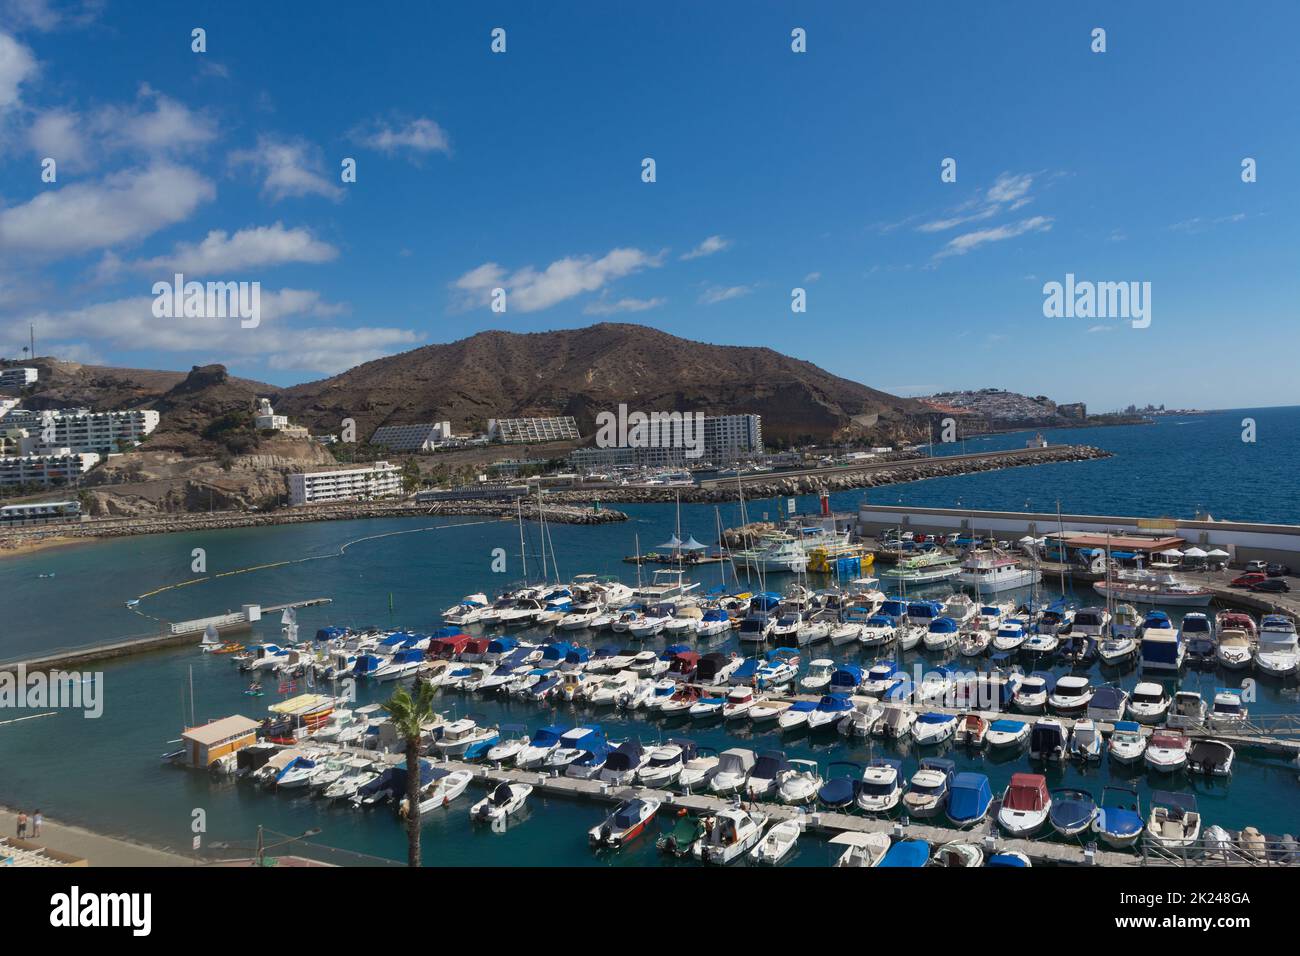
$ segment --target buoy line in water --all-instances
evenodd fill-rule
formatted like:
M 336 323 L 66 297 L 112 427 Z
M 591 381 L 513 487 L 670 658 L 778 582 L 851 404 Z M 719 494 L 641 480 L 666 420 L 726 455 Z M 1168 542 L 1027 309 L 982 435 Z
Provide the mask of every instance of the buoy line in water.
M 141 611 L 137 605 L 144 600 L 165 592 L 226 577 L 234 576 L 319 560 L 343 557 L 349 548 L 360 543 L 396 536 L 434 531 L 450 527 L 464 527 L 498 522 L 483 520 L 468 522 L 459 522 L 452 525 L 442 525 L 388 532 L 365 536 L 345 542 L 331 553 L 313 555 L 223 572 L 165 585 L 139 595 L 129 609 L 143 618 L 159 622 L 165 620 Z

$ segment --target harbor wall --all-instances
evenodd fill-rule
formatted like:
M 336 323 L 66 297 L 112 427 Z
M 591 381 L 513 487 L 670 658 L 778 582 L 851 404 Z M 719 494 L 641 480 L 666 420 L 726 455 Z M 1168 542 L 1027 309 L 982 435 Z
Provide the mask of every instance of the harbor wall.
M 989 533 L 1013 540 L 1026 535 L 1041 536 L 1059 531 L 1121 535 L 1148 534 L 1182 537 L 1186 543 L 1207 551 L 1218 548 L 1228 552 L 1232 563 L 1239 564 L 1252 560 L 1284 562 L 1295 568 L 1300 562 L 1300 526 L 1258 523 L 1166 518 L 1142 518 L 1130 516 L 1064 514 L 1046 513 L 1018 512 L 880 505 L 862 502 L 858 512 L 858 533 L 874 536 L 890 528 L 941 534 L 959 530 Z

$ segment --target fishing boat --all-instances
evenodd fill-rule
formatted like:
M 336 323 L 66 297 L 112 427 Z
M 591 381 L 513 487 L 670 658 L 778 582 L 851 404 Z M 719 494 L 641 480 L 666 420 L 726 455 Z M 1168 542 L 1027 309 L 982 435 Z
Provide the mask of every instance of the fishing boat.
M 1102 800 L 1091 826 L 1101 842 L 1114 849 L 1126 849 L 1132 847 L 1142 835 L 1143 827 L 1140 799 L 1136 790 L 1120 786 L 1113 785 L 1104 787 Z
M 951 780 L 956 768 L 953 761 L 941 758 L 929 757 L 921 760 L 919 770 L 913 774 L 902 797 L 903 806 L 910 817 L 925 819 L 938 816 L 943 812 L 948 796 Z
M 983 774 L 971 772 L 962 772 L 954 775 L 952 779 L 945 814 L 948 821 L 958 828 L 965 828 L 977 825 L 987 817 L 993 799 L 988 777 Z
M 991 722 L 985 735 L 985 743 L 990 750 L 1002 750 L 1020 747 L 1030 737 L 1031 728 L 1028 723 L 1009 719 L 998 719 Z
M 891 847 L 892 842 L 887 833 L 862 833 L 854 831 L 845 831 L 830 839 L 828 844 L 837 850 L 844 847 L 833 865 L 837 867 L 874 867 L 879 865 Z
M 955 715 L 939 712 L 928 712 L 918 715 L 911 728 L 913 738 L 918 746 L 936 745 L 950 739 L 954 734 L 959 720 Z
M 469 810 L 471 821 L 493 823 L 505 820 L 521 811 L 533 789 L 530 785 L 503 781 L 491 790 L 488 795 L 473 805 Z
M 1100 760 L 1103 746 L 1103 739 L 1101 734 L 1093 720 L 1084 718 L 1076 721 L 1071 732 L 1069 748 L 1069 752 L 1072 759 L 1088 762 Z
M 747 853 L 760 839 L 767 817 L 764 813 L 736 808 L 727 808 L 704 818 L 704 832 L 692 846 L 692 854 L 696 860 L 707 864 L 724 865 Z
M 473 778 L 472 772 L 464 770 L 449 771 L 435 766 L 432 770 L 432 781 L 421 786 L 418 807 L 421 815 L 429 813 L 438 808 L 446 806 L 462 795 Z M 402 797 L 398 806 L 400 816 L 404 818 L 408 815 L 408 798 Z
M 621 802 L 608 817 L 589 831 L 589 841 L 592 846 L 599 848 L 618 849 L 641 834 L 660 809 L 661 801 L 653 799 L 633 799 Z
M 1136 685 L 1127 705 L 1130 718 L 1139 722 L 1152 724 L 1159 723 L 1167 714 L 1171 705 L 1171 698 L 1163 685 L 1153 682 L 1142 682 Z
M 1004 793 L 997 815 L 997 823 L 1010 836 L 1024 838 L 1030 837 L 1038 833 L 1048 821 L 1052 800 L 1047 788 L 1046 779 L 1042 774 L 1014 773 Z
M 1041 572 L 1036 568 L 1022 568 L 1017 559 L 997 549 L 974 550 L 961 562 L 957 579 L 961 584 L 974 588 L 981 596 L 1036 584 L 1041 578 Z
M 1211 776 L 1227 777 L 1231 775 L 1235 754 L 1234 748 L 1225 742 L 1217 740 L 1195 740 L 1188 749 L 1186 763 L 1189 772 Z
M 1052 792 L 1049 820 L 1054 830 L 1063 837 L 1070 838 L 1091 830 L 1097 814 L 1097 805 L 1094 797 L 1085 791 L 1071 788 L 1065 788 Z
M 1030 759 L 1041 761 L 1062 761 L 1068 753 L 1068 734 L 1063 724 L 1054 718 L 1043 718 L 1034 723 L 1030 736 Z
M 816 761 L 803 759 L 789 759 L 787 769 L 778 777 L 777 799 L 784 804 L 798 806 L 814 801 L 824 782 L 820 772 L 820 768 Z
M 1171 772 L 1182 769 L 1186 765 L 1189 746 L 1189 739 L 1184 735 L 1176 731 L 1163 730 L 1152 734 L 1148 741 L 1144 756 L 1145 764 L 1153 770 L 1161 772 Z
M 742 748 L 732 748 L 722 752 L 719 757 L 718 765 L 708 784 L 709 790 L 718 795 L 726 795 L 734 793 L 743 788 L 756 761 L 754 751 Z
M 1145 832 L 1146 839 L 1157 846 L 1171 850 L 1188 850 L 1195 846 L 1200 836 L 1201 820 L 1195 795 L 1190 793 L 1174 793 L 1166 791 L 1154 791 L 1151 795 L 1151 805 Z
M 1258 649 L 1255 656 L 1256 665 L 1261 672 L 1278 677 L 1287 676 L 1300 670 L 1300 648 L 1295 625 L 1290 618 L 1283 615 L 1264 615 L 1260 620 Z
M 1141 760 L 1146 748 L 1146 739 L 1139 724 L 1133 721 L 1116 721 L 1107 746 L 1111 760 L 1124 764 L 1131 764 Z
M 782 862 L 793 850 L 803 830 L 803 824 L 800 819 L 795 818 L 777 822 L 771 825 L 764 836 L 750 851 L 750 859 L 757 864 L 776 865 Z
M 899 806 L 902 797 L 904 782 L 901 770 L 903 761 L 892 758 L 873 758 L 862 771 L 862 778 L 856 785 L 856 804 L 861 810 L 871 813 L 887 813 Z
M 1208 714 L 1208 706 L 1199 693 L 1191 691 L 1178 691 L 1174 695 L 1167 711 L 1166 726 L 1176 729 L 1193 729 L 1202 727 L 1206 722 Z

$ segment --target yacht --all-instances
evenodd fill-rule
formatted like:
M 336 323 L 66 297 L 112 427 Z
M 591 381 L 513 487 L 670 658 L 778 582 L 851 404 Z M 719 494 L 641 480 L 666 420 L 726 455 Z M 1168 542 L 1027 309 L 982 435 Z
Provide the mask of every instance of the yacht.
M 1215 694 L 1208 716 L 1208 724 L 1216 730 L 1229 731 L 1241 728 L 1247 721 L 1248 711 L 1243 705 L 1242 695 L 1238 690 L 1222 689 Z
M 859 625 L 859 635 L 858 640 L 863 647 L 882 647 L 893 641 L 896 636 L 896 626 L 886 615 L 876 614 L 868 618 L 863 624 Z
M 948 580 L 958 577 L 962 570 L 957 558 L 945 552 L 936 550 L 923 553 L 902 559 L 898 563 L 879 572 L 880 579 L 891 584 L 901 584 L 910 587 L 917 587 Z
M 1168 707 L 1167 726 L 1171 728 L 1188 729 L 1200 728 L 1205 724 L 1208 713 L 1208 706 L 1199 693 L 1191 691 L 1178 691 L 1174 695 L 1172 702 Z
M 650 751 L 649 760 L 638 770 L 637 781 L 640 785 L 648 787 L 664 787 L 670 785 L 679 778 L 687 762 L 696 755 L 696 747 L 691 741 L 671 740 L 666 744 Z
M 1087 677 L 1076 675 L 1065 675 L 1058 679 L 1055 687 L 1049 695 L 1047 703 L 1051 711 L 1064 716 L 1072 716 L 1084 712 L 1093 698 L 1094 692 Z
M 1249 633 L 1242 628 L 1230 627 L 1219 630 L 1217 644 L 1215 650 L 1215 657 L 1220 666 L 1230 670 L 1247 669 L 1253 661 L 1254 651 Z
M 1161 772 L 1170 772 L 1178 770 L 1186 765 L 1189 747 L 1189 739 L 1184 735 L 1175 731 L 1162 730 L 1153 734 L 1148 741 L 1144 756 L 1146 764 L 1149 768 Z
M 1108 636 L 1111 617 L 1110 613 L 1105 608 L 1090 607 L 1076 610 L 1071 630 L 1075 634 L 1100 639 Z
M 1208 606 L 1214 594 L 1207 588 L 1186 583 L 1171 573 L 1146 569 L 1118 571 L 1111 580 L 1094 582 L 1093 587 L 1098 593 L 1115 601 L 1120 601 L 1167 606 Z
M 651 583 L 637 588 L 633 593 L 633 601 L 645 603 L 655 603 L 667 601 L 686 595 L 687 593 L 700 587 L 700 583 L 685 581 L 685 571 L 674 569 L 656 569 L 653 574 Z
M 1261 618 L 1259 630 L 1259 644 L 1255 659 L 1257 667 L 1263 672 L 1275 676 L 1285 676 L 1295 673 L 1300 667 L 1300 651 L 1295 624 L 1285 615 L 1266 615 Z
M 958 645 L 960 628 L 958 622 L 946 617 L 940 617 L 931 621 L 923 640 L 924 647 L 927 651 L 939 653 L 950 651 Z
M 1019 619 L 1009 619 L 1001 622 L 993 638 L 992 647 L 995 652 L 1012 654 L 1020 650 L 1026 639 L 1025 624 Z
M 820 693 L 829 685 L 831 677 L 835 670 L 835 661 L 828 659 L 818 659 L 810 662 L 808 670 L 799 683 L 802 689 L 811 693 Z
M 1022 568 L 1014 557 L 997 550 L 975 550 L 961 563 L 956 580 L 975 589 L 980 596 L 1035 584 L 1041 580 L 1041 573 L 1038 569 Z
M 481 621 L 490 606 L 485 594 L 475 593 L 463 597 L 460 602 L 442 612 L 442 619 L 450 625 L 463 626 Z

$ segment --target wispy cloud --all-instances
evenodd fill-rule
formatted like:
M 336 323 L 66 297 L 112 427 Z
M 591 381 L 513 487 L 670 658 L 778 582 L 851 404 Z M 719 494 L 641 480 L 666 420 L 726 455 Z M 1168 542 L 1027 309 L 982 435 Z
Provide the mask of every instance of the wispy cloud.
M 450 155 L 451 150 L 450 139 L 445 130 L 434 120 L 421 117 L 396 126 L 386 121 L 376 121 L 367 128 L 359 128 L 353 131 L 353 138 L 364 145 L 388 154 L 403 152 L 417 156 L 437 152 Z
M 1196 217 L 1172 224 L 1168 227 L 1170 230 L 1190 234 L 1202 233 L 1216 226 L 1244 221 L 1247 217 L 1246 213 L 1239 212 L 1229 215 L 1210 218 Z
M 20 87 L 37 72 L 37 62 L 31 50 L 6 33 L 0 32 L 0 114 L 19 106 L 21 100 Z
M 708 237 L 693 249 L 681 255 L 679 259 L 686 261 L 711 256 L 730 247 L 731 241 L 719 235 L 714 235 Z
M 547 308 L 582 294 L 598 291 L 613 281 L 662 264 L 664 253 L 652 254 L 633 248 L 616 248 L 602 256 L 570 256 L 553 262 L 541 270 L 528 266 L 510 272 L 498 263 L 487 262 L 468 271 L 450 284 L 456 306 L 468 308 L 490 304 L 493 288 L 506 289 L 508 311 L 532 312 Z
M 343 189 L 326 175 L 324 162 L 319 151 L 306 142 L 281 140 L 261 135 L 255 149 L 236 151 L 229 156 L 232 166 L 237 169 L 247 167 L 263 178 L 262 193 L 273 201 L 294 197 L 317 195 L 337 201 L 342 199 Z
M 698 301 L 705 305 L 711 305 L 738 298 L 751 294 L 754 290 L 752 286 L 740 285 L 727 287 L 714 285 L 708 288 L 701 294 Z
M 954 237 L 933 257 L 936 259 L 964 255 L 981 246 L 1010 239 L 1033 232 L 1049 231 L 1053 222 L 1051 217 L 1036 216 L 992 228 L 970 232 Z
M 625 297 L 615 300 L 607 299 L 603 294 L 600 299 L 587 305 L 584 309 L 584 314 L 595 315 L 607 315 L 631 312 L 641 312 L 661 307 L 667 302 L 666 298 L 660 297 L 645 299 L 630 297 Z
M 290 263 L 320 264 L 335 259 L 339 252 L 334 246 L 318 239 L 306 228 L 286 229 L 280 221 L 269 226 L 249 227 L 230 234 L 223 230 L 211 230 L 200 243 L 180 243 L 168 254 L 132 263 L 126 267 L 141 272 L 181 272 L 196 278 L 221 274 L 249 268 L 267 268 Z

